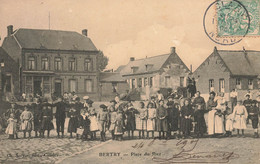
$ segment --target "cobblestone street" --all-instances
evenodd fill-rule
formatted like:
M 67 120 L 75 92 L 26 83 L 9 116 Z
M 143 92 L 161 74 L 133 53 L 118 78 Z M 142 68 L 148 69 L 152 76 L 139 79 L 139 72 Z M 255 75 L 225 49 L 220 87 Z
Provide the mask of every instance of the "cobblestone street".
M 75 140 L 75 133 L 73 138 L 69 140 L 69 134 L 66 133 L 67 129 L 65 129 L 65 138 L 61 139 L 57 138 L 55 129 L 51 131 L 50 138 L 34 138 L 34 132 L 32 132 L 32 138 L 30 139 L 26 138 L 25 140 L 23 137 L 23 133 L 19 132 L 19 139 L 12 140 L 8 139 L 8 135 L 4 134 L 0 134 L 0 143 L 1 147 L 0 152 L 0 163 L 21 163 L 25 162 L 36 163 L 55 163 L 55 161 L 59 160 L 76 153 L 83 151 L 101 143 L 99 140 L 93 141 L 89 141 Z

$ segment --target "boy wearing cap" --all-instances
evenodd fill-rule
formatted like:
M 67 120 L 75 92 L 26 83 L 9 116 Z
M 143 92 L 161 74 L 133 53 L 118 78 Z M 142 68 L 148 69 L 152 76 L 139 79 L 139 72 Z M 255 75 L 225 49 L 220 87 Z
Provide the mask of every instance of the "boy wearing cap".
M 105 141 L 106 140 L 105 135 L 106 129 L 108 122 L 109 118 L 107 110 L 107 106 L 103 104 L 100 105 L 101 111 L 98 113 L 97 118 L 99 122 L 99 128 L 101 137 L 101 141 Z

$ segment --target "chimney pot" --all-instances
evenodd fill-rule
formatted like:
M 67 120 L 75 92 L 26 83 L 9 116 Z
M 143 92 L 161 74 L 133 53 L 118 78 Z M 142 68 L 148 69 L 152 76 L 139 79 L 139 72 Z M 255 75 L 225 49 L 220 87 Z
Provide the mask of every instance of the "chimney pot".
M 130 61 L 134 61 L 136 59 L 134 57 L 130 57 Z
M 13 25 L 9 25 L 8 27 L 7 25 L 7 36 L 11 36 L 12 33 L 13 35 Z
M 87 36 L 88 36 L 88 30 L 87 29 L 83 29 L 82 31 L 82 35 Z
M 171 53 L 175 53 L 176 52 L 176 48 L 175 47 L 171 47 Z

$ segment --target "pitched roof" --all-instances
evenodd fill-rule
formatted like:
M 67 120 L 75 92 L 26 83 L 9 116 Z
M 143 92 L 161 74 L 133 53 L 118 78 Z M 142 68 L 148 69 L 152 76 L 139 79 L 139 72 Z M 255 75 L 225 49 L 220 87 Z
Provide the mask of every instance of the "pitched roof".
M 121 72 L 122 70 L 123 69 L 124 69 L 126 65 L 122 65 L 118 67 L 115 71 L 116 72 Z
M 123 75 L 127 75 L 131 74 L 131 75 L 135 74 L 150 73 L 155 72 L 160 70 L 171 54 L 171 53 L 169 54 L 165 54 L 151 57 L 147 58 L 139 59 L 132 61 L 131 61 L 122 69 L 121 74 Z M 132 72 L 132 68 L 136 68 L 136 69 L 134 73 Z M 146 71 L 146 65 L 150 65 L 150 66 Z
M 37 49 L 41 49 L 62 50 L 72 50 L 91 51 L 97 51 L 97 49 L 91 40 L 91 39 L 86 36 L 85 36 L 73 31 L 48 30 L 34 29 L 27 29 L 21 28 L 17 30 L 11 35 L 16 39 L 18 43 L 22 48 Z
M 100 81 L 103 82 L 125 82 L 125 80 L 120 73 L 116 72 L 101 72 L 100 75 Z
M 221 50 L 217 50 L 218 53 L 223 60 L 226 65 L 229 69 L 233 75 L 253 76 L 256 76 L 260 74 L 260 51 L 247 51 L 249 50 L 241 51 L 235 51 Z

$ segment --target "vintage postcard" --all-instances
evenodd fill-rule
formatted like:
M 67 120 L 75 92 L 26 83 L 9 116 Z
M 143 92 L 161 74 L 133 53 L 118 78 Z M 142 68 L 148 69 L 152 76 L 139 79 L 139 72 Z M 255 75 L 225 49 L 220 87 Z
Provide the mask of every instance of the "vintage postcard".
M 259 117 L 260 109 L 260 0 L 109 0 L 22 0 L 18 1 L 0 0 L 0 163 L 50 163 L 125 164 L 138 163 L 142 164 L 205 163 L 254 164 L 260 161 Z

